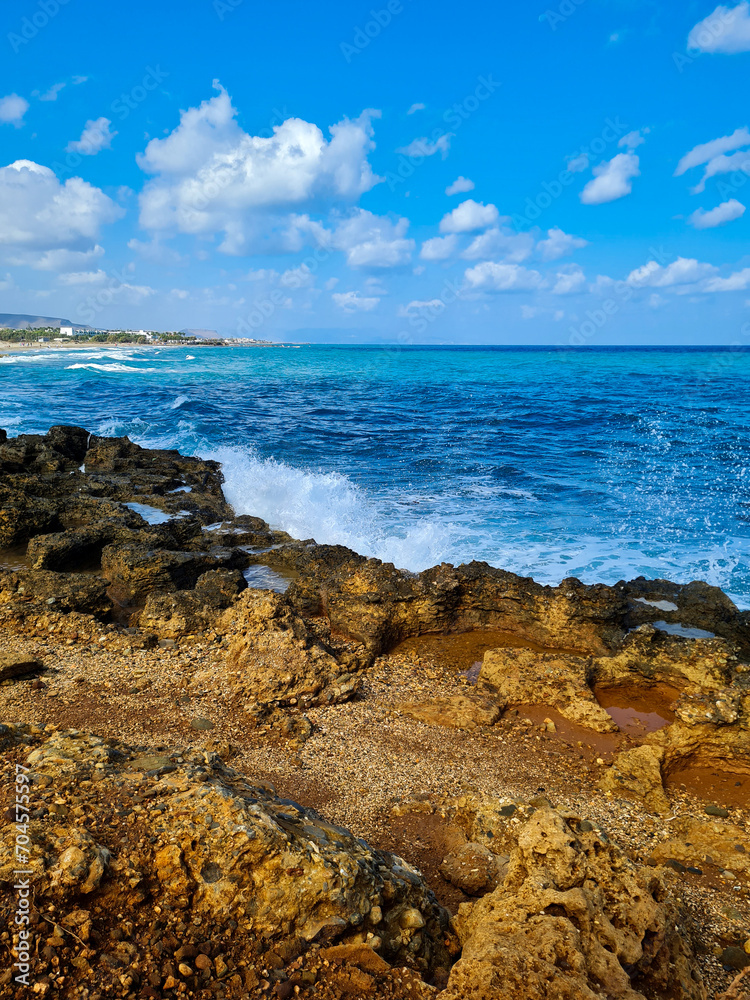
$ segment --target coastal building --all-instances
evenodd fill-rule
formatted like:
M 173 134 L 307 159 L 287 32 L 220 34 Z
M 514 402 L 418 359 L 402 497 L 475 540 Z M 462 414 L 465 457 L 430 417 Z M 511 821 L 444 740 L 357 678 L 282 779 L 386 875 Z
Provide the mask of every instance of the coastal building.
M 71 337 L 75 334 L 72 326 L 68 325 L 60 325 L 60 332 L 61 336 L 66 337 L 64 336 Z

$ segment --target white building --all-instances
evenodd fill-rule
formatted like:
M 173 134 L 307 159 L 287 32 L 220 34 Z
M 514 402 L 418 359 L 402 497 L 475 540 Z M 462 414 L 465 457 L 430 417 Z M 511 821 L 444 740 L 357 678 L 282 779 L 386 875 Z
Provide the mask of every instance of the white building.
M 61 336 L 73 337 L 74 331 L 72 326 L 67 326 L 61 325 L 60 332 Z

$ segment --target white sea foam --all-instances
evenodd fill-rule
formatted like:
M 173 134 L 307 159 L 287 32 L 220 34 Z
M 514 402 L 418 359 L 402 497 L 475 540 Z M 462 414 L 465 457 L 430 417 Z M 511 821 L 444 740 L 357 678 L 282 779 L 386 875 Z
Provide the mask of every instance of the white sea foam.
M 695 551 L 693 538 L 682 545 L 667 542 L 657 547 L 633 536 L 603 537 L 528 532 L 520 522 L 503 528 L 467 522 L 454 513 L 408 514 L 417 508 L 403 498 L 390 495 L 373 496 L 342 474 L 305 471 L 275 460 L 264 460 L 238 448 L 222 447 L 202 453 L 222 463 L 227 498 L 237 512 L 255 515 L 301 539 L 313 538 L 320 543 L 345 545 L 357 552 L 417 572 L 446 561 L 456 565 L 476 559 L 551 586 L 572 575 L 588 583 L 613 583 L 643 575 L 650 578 L 664 577 L 683 584 L 697 578 L 724 589 L 742 608 L 748 606 L 747 600 L 730 592 L 733 571 L 748 558 L 748 544 L 739 539 L 728 539 L 702 551 Z
M 81 369 L 104 372 L 153 372 L 158 369 L 152 368 L 141 368 L 127 365 L 116 362 L 108 364 L 82 363 L 65 366 L 69 370 Z
M 172 410 L 178 409 L 191 400 L 185 395 L 178 395 L 169 408 Z

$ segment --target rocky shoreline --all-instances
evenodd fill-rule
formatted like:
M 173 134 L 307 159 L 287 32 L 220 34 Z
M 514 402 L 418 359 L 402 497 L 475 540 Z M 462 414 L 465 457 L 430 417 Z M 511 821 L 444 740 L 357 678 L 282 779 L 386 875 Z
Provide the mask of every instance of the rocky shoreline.
M 237 517 L 224 498 L 218 464 L 58 426 L 43 436 L 0 437 L 0 734 L 6 772 L 29 774 L 29 878 L 33 886 L 31 981 L 40 995 L 71 997 L 286 997 L 595 998 L 742 997 L 750 957 L 750 616 L 710 585 L 642 580 L 589 587 L 571 578 L 553 589 L 478 562 L 408 573 L 345 549 L 292 538 L 252 516 Z M 13 929 L 18 899 L 13 876 L 18 813 L 10 780 L 2 804 L 0 888 L 4 927 Z M 5 930 L 0 996 L 24 997 L 30 988 L 17 981 L 18 931 Z

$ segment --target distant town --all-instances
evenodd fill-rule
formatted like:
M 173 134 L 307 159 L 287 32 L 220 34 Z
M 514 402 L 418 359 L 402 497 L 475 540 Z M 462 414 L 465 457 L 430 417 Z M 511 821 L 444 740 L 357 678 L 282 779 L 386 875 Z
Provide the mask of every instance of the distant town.
M 68 324 L 63 321 L 58 324 L 54 321 L 49 325 L 42 325 L 30 317 L 10 322 L 9 317 L 0 315 L 0 342 L 12 343 L 21 346 L 33 346 L 39 344 L 61 345 L 102 343 L 165 346 L 182 344 L 194 346 L 277 346 L 273 342 L 249 338 L 222 338 L 213 330 L 156 331 L 152 330 L 96 329 Z

